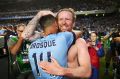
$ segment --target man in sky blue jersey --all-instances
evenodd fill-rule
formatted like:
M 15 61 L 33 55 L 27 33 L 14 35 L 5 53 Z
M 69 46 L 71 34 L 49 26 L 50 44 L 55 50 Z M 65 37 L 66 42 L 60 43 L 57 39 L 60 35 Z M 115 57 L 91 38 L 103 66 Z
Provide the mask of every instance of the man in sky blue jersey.
M 57 60 L 59 64 L 63 67 L 67 67 L 67 54 L 68 50 L 73 42 L 74 36 L 73 38 L 73 34 L 69 32 L 65 32 L 57 33 L 58 29 L 58 28 L 55 17 L 54 16 L 49 14 L 50 15 L 43 16 L 41 17 L 39 22 L 42 27 L 43 31 L 43 35 L 44 35 L 43 37 L 36 40 L 30 45 L 29 52 L 29 58 L 31 65 L 33 73 L 36 79 L 62 79 L 66 78 L 62 76 L 57 76 L 49 74 L 43 71 L 43 69 L 38 66 L 39 62 L 44 61 L 52 62 L 51 57 L 52 57 Z

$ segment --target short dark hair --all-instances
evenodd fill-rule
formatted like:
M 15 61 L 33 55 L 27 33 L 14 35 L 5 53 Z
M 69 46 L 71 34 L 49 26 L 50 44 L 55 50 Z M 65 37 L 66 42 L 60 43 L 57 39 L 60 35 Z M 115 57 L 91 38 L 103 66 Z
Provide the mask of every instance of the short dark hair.
M 47 27 L 48 27 L 56 21 L 56 19 L 53 15 L 49 14 L 50 15 L 43 16 L 40 18 L 39 23 L 41 26 L 41 27 L 43 30 Z
M 20 27 L 22 27 L 20 26 L 26 27 L 26 24 L 21 23 L 16 25 L 18 29 Z

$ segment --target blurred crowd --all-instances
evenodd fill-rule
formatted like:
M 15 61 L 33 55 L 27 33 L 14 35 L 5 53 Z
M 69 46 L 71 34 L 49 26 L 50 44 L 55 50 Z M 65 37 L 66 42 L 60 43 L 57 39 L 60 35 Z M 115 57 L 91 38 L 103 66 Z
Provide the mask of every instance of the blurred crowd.
M 3 5 L 1 1 L 0 7 L 1 7 L 0 11 L 5 12 L 9 12 L 24 11 L 30 11 L 35 10 L 46 9 L 50 9 L 54 11 L 58 11 L 58 10 L 66 7 L 67 8 L 71 7 L 72 8 L 76 10 L 74 11 L 79 11 L 83 10 L 81 11 L 94 10 L 106 10 L 111 9 L 118 6 L 119 2 L 118 4 L 119 0 L 106 0 L 108 1 L 104 0 L 88 0 L 90 1 L 86 0 L 71 0 L 67 1 L 63 0 L 54 0 L 56 1 L 52 0 L 47 1 L 49 0 L 42 0 L 38 1 L 32 0 L 28 2 L 27 1 L 27 6 L 25 1 L 20 1 L 12 2 L 8 1 L 7 3 Z M 48 4 L 49 2 L 49 6 Z M 56 8 L 55 6 L 56 4 Z M 7 7 L 4 7 L 5 6 Z
M 111 28 L 119 28 L 120 26 L 120 22 L 119 24 L 120 19 L 120 15 L 119 14 L 107 15 L 105 13 L 105 16 L 98 15 L 97 17 L 96 15 L 92 16 L 94 15 L 90 16 L 89 15 L 82 17 L 84 16 L 78 16 L 76 23 L 76 25 L 75 29 L 80 29 L 84 27 L 85 27 L 92 31 L 101 32 L 106 32 L 104 31 L 109 32 Z

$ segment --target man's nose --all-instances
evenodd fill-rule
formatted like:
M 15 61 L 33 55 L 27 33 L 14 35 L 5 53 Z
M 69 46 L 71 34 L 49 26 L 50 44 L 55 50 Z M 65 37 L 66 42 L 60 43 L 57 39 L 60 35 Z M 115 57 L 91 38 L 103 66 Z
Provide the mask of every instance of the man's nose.
M 66 21 L 64 20 L 62 20 L 62 24 L 65 25 L 66 23 Z
M 62 26 L 62 31 L 67 31 L 67 27 L 66 26 Z

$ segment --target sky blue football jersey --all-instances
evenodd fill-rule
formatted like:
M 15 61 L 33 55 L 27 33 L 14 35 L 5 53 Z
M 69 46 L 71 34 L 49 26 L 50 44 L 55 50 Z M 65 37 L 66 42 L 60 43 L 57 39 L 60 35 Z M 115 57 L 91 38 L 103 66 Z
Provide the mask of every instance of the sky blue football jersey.
M 64 77 L 62 76 L 57 76 L 49 74 L 43 71 L 38 65 L 38 63 L 42 61 L 46 61 L 51 62 L 51 57 L 55 58 L 61 66 L 66 67 L 67 67 L 67 54 L 68 50 L 72 43 L 74 38 L 72 33 L 70 32 L 62 32 L 55 34 L 51 34 L 45 37 L 37 39 L 37 40 L 31 43 L 29 50 L 29 58 L 33 73 L 36 79 L 64 79 Z

